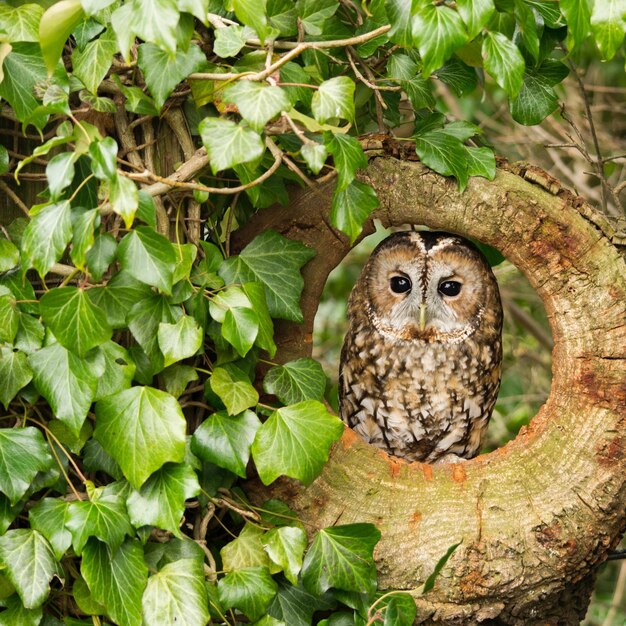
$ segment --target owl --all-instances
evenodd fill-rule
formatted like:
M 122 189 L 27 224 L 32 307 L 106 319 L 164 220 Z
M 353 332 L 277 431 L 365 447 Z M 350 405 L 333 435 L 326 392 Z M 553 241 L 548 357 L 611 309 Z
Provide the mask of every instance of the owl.
M 351 294 L 348 307 L 349 327 L 341 353 L 339 385 L 339 402 L 341 418 L 366 441 L 398 457 L 427 463 L 459 461 L 477 456 L 496 399 L 500 383 L 502 309 L 497 282 L 484 256 L 470 241 L 446 232 L 395 232 L 379 244 L 367 262 Z

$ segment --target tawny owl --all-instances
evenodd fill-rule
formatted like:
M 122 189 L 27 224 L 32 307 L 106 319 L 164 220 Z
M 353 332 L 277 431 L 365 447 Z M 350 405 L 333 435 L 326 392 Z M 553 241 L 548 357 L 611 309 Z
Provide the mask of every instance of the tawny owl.
M 378 245 L 365 266 L 351 294 L 348 311 L 349 327 L 341 354 L 339 389 L 340 411 L 343 420 L 368 442 L 408 461 L 445 462 L 471 458 L 478 454 L 498 392 L 500 381 L 502 310 L 497 282 L 484 256 L 472 243 L 459 236 L 442 232 L 407 232 L 394 233 Z

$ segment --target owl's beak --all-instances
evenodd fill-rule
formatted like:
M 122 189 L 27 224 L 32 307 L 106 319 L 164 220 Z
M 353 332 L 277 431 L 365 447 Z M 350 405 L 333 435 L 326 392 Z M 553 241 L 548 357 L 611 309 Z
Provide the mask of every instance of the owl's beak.
M 426 322 L 426 310 L 427 306 L 426 303 L 422 303 L 421 305 L 420 303 L 420 308 L 419 325 L 420 331 L 424 331 L 425 330 Z

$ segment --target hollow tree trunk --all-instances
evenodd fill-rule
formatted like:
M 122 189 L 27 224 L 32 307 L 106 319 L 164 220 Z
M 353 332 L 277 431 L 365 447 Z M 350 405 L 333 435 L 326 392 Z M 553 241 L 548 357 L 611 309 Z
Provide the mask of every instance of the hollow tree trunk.
M 444 568 L 432 592 L 417 599 L 419 624 L 483 624 L 538 625 L 577 624 L 584 614 L 593 584 L 593 571 L 619 539 L 626 525 L 626 385 L 624 365 L 626 358 L 626 268 L 608 224 L 594 210 L 537 168 L 501 166 L 494 182 L 472 177 L 465 193 L 458 193 L 455 182 L 438 175 L 418 163 L 377 155 L 362 176 L 376 188 L 382 207 L 374 214 L 387 226 L 414 223 L 471 236 L 494 246 L 525 273 L 544 301 L 554 335 L 553 380 L 549 399 L 529 425 L 509 444 L 491 453 L 456 465 L 410 464 L 367 445 L 347 428 L 320 477 L 307 488 L 285 478 L 266 489 L 258 483 L 249 484 L 249 496 L 259 502 L 269 496 L 285 499 L 312 528 L 356 522 L 374 522 L 383 534 L 375 552 L 381 588 L 416 590 L 451 544 L 462 542 Z M 260 228 L 271 228 L 316 248 L 319 255 L 304 268 L 306 285 L 302 300 L 305 324 L 284 323 L 280 328 L 279 357 L 284 361 L 310 354 L 313 319 L 326 277 L 350 248 L 345 238 L 328 226 L 328 210 L 333 183 L 295 193 L 289 207 L 265 210 L 239 233 L 239 248 Z

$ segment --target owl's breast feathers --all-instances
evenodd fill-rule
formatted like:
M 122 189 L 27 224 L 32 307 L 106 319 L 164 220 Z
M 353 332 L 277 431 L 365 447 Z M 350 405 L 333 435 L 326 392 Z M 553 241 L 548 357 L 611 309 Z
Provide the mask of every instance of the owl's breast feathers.
M 434 462 L 448 454 L 470 459 L 477 454 L 497 397 L 500 381 L 501 341 L 501 312 L 488 310 L 483 317 L 479 333 L 472 333 L 457 340 L 442 342 L 435 338 L 394 337 L 372 327 L 368 314 L 369 306 L 358 293 L 351 300 L 352 324 L 342 349 L 339 392 L 341 415 L 345 422 L 367 441 L 409 461 Z

